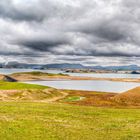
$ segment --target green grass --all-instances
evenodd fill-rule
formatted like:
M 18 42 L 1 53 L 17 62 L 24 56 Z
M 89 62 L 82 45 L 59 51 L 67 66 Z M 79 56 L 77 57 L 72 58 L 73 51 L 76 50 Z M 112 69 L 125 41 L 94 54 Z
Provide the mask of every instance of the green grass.
M 78 96 L 71 96 L 73 97 L 68 97 L 63 100 L 64 101 L 68 102 L 72 102 L 79 101 L 85 98 L 86 97 Z
M 46 140 L 140 140 L 140 134 L 139 132 L 140 128 L 140 109 L 113 109 L 99 108 L 91 107 L 77 106 L 62 104 L 57 104 L 35 103 L 30 103 L 0 102 L 0 139 L 5 140 Z
M 24 74 L 36 76 L 70 76 L 68 74 L 58 73 L 59 74 L 49 73 L 37 71 L 33 71 L 31 72 L 21 72 L 10 74 L 12 75 L 16 75 L 16 76 Z
M 2 91 L 0 95 L 0 101 L 8 101 L 6 102 L 14 101 L 18 102 L 22 101 L 26 102 L 30 101 L 34 102 L 38 101 L 42 102 L 40 101 L 45 101 L 45 102 L 50 99 L 50 100 L 54 98 L 62 97 L 63 95 L 64 94 L 60 91 L 56 89 L 44 86 L 37 85 L 31 84 L 20 83 L 14 82 L 6 82 L 0 81 L 0 90 L 10 90 L 8 91 Z M 11 91 L 11 90 L 15 90 L 16 91 Z
M 0 90 L 16 90 L 31 89 L 44 89 L 49 87 L 39 85 L 31 84 L 22 83 L 14 82 L 6 82 L 0 81 Z

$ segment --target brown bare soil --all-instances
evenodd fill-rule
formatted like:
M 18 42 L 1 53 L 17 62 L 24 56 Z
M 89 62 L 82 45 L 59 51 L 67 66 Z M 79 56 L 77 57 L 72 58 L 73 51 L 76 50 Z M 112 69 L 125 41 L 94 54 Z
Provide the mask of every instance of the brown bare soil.
M 85 97 L 81 100 L 77 101 L 72 101 L 60 100 L 60 102 L 63 102 L 69 104 L 81 105 L 90 106 L 103 107 L 107 107 L 124 108 L 140 108 L 140 87 L 136 87 L 138 88 L 133 89 L 121 94 L 110 93 L 98 92 L 81 91 L 69 90 L 64 90 L 69 94 L 66 98 L 78 96 L 81 97 Z
M 121 94 L 116 95 L 114 98 L 112 98 L 114 101 L 122 105 L 129 105 L 140 106 L 140 87 L 136 87 L 138 88 L 135 88 Z
M 66 102 L 65 100 L 61 100 L 61 102 L 64 102 L 70 104 L 80 105 L 93 106 L 106 107 L 110 107 L 118 105 L 114 102 L 113 103 L 111 98 L 115 96 L 116 95 L 115 93 L 111 93 L 97 92 L 84 91 L 68 90 L 63 90 L 69 94 L 66 98 L 77 96 L 86 97 L 82 100 L 81 100 L 73 102 L 74 101 L 70 102 Z

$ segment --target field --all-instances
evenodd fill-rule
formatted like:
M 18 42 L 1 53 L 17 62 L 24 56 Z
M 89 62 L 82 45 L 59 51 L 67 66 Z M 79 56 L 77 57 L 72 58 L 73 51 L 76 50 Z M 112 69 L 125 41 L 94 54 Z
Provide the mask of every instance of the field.
M 27 103 L 5 102 L 0 102 L 0 139 L 5 140 L 46 140 L 104 140 L 140 140 L 140 134 L 139 132 L 140 128 L 140 109 L 114 109 L 100 108 L 92 107 L 78 106 L 62 104 L 54 103 L 55 104 L 41 103 Z
M 140 106 L 133 106 L 136 109 L 131 109 L 133 105 L 138 105 L 139 100 L 130 100 L 132 97 L 138 99 L 140 95 L 140 89 L 139 87 L 124 93 L 117 95 L 113 93 L 93 92 L 81 91 L 63 90 L 59 90 L 44 86 L 34 85 L 15 82 L 5 82 L 1 81 L 0 84 L 0 140 L 65 140 L 140 140 L 140 134 L 139 132 L 140 128 L 140 109 L 137 108 Z M 128 104 L 124 103 L 126 99 Z

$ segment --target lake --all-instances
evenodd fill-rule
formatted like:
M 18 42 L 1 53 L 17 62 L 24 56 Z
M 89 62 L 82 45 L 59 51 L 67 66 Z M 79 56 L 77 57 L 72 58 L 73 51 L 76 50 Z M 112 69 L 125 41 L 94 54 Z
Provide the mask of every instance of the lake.
M 139 79 L 140 78 L 140 74 L 126 74 L 112 73 L 65 73 L 71 75 L 72 76 L 76 76 L 89 77 L 104 78 L 130 78 Z
M 50 73 L 55 73 L 55 74 L 59 73 L 63 73 L 63 71 L 59 70 L 44 70 L 30 69 L 8 69 L 0 68 L 0 74 L 10 74 L 20 72 L 27 72 L 38 71 Z
M 109 92 L 113 92 L 120 93 L 136 87 L 139 86 L 140 86 L 140 83 L 128 82 L 122 82 L 110 81 L 106 81 L 100 80 L 102 81 L 94 80 L 85 80 L 79 81 L 81 80 L 72 81 L 68 80 L 70 81 L 38 81 L 28 82 L 31 83 L 36 84 L 49 86 L 60 89 L 66 89 L 79 90 L 96 91 Z M 95 73 L 66 73 L 72 76 L 81 76 L 90 77 L 107 78 L 140 78 L 140 74 L 125 74 L 107 73 L 103 73 L 99 74 Z M 39 71 L 51 73 L 65 73 L 64 71 L 58 70 L 43 70 L 25 69 L 0 69 L 0 73 L 3 74 L 10 74 L 18 72 L 22 72 Z
M 53 87 L 59 89 L 65 89 L 78 90 L 95 91 L 109 92 L 118 93 L 124 92 L 130 89 L 134 88 L 138 86 L 140 86 L 140 83 L 128 82 L 122 82 L 106 81 L 90 80 L 71 80 L 67 81 L 61 80 L 62 81 L 58 80 L 60 81 L 35 81 L 27 82 L 25 83 L 36 84 L 43 85 Z

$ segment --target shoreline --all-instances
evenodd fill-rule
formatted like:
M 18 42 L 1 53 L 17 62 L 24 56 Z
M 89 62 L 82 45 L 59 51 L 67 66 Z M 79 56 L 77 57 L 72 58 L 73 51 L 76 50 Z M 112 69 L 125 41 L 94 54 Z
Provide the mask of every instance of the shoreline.
M 24 81 L 22 82 L 27 81 L 59 81 L 66 80 L 64 81 L 73 80 L 97 80 L 102 81 L 100 80 L 104 81 L 103 80 L 107 81 L 111 81 L 126 82 L 133 82 L 140 83 L 140 77 L 139 79 L 137 78 L 108 78 L 96 77 L 80 76 L 72 76 L 65 74 L 54 74 L 39 72 L 35 72 L 36 71 L 32 72 L 27 72 L 15 73 L 7 75 L 2 75 L 1 73 L 1 77 L 6 76 L 8 76 L 18 81 Z
M 27 81 L 61 81 L 76 80 L 92 80 L 105 81 L 109 81 L 124 82 L 133 82 L 140 83 L 140 79 L 128 78 L 105 78 L 89 77 L 73 76 L 56 76 L 58 77 L 54 76 L 49 76 L 43 77 L 45 76 L 41 77 L 43 76 L 37 77 L 17 77 L 11 76 L 14 78 L 18 80 L 19 81 L 24 81 L 22 82 Z

